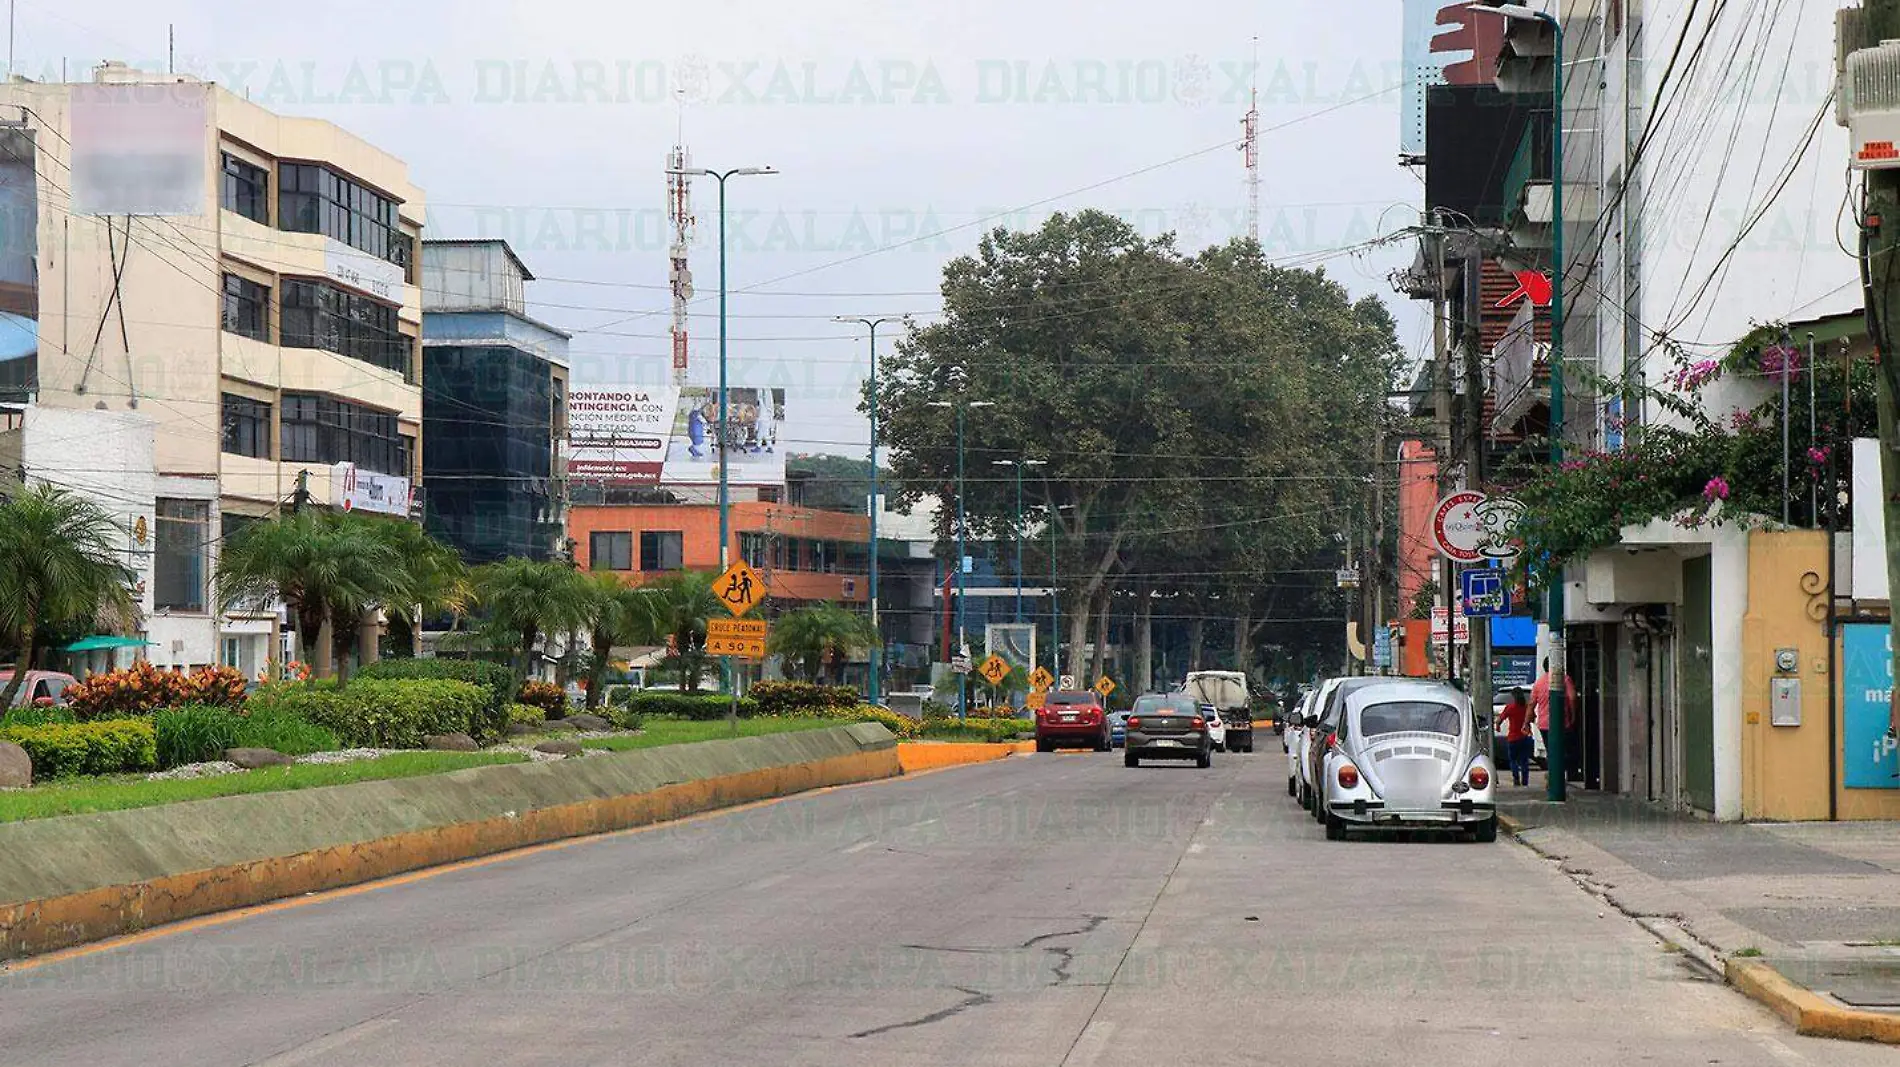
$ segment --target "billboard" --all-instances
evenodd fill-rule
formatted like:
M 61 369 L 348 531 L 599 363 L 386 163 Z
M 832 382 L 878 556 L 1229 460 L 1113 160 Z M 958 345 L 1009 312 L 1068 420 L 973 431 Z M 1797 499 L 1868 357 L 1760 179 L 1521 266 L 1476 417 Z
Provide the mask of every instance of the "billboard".
M 73 86 L 71 94 L 71 210 L 73 214 L 195 216 L 207 213 L 208 161 L 206 148 L 208 127 L 207 85 L 195 83 L 85 84 Z
M 719 481 L 718 389 L 705 387 L 582 386 L 569 391 L 568 478 L 605 485 L 709 485 Z M 784 389 L 727 389 L 728 412 L 726 450 L 730 483 L 759 486 L 782 485 L 785 479 L 784 450 L 779 446 L 786 407 Z
M 1849 624 L 1842 626 L 1844 757 L 1844 786 L 1850 789 L 1900 789 L 1900 744 L 1889 730 L 1892 723 L 1891 699 L 1893 685 L 1892 628 L 1885 624 Z
M 21 402 L 36 388 L 37 378 L 38 331 L 36 146 L 31 132 L 23 129 L 0 128 L 0 399 Z

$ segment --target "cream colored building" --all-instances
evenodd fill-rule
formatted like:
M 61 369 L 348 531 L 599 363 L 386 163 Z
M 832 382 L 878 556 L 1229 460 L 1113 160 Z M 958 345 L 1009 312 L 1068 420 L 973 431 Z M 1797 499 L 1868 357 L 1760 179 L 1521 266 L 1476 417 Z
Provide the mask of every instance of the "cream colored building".
M 420 300 L 417 272 L 425 209 L 403 161 L 325 121 L 277 115 L 212 84 L 181 76 L 147 74 L 109 62 L 84 85 L 12 82 L 0 87 L 0 165 L 16 183 L 30 173 L 34 189 L 13 188 L 0 211 L 0 238 L 33 252 L 0 266 L 0 310 L 12 335 L 0 336 L 0 382 L 13 384 L 10 399 L 42 408 L 141 413 L 153 423 L 150 529 L 150 573 L 145 596 L 150 659 L 164 666 L 227 662 L 254 674 L 282 646 L 275 616 L 220 616 L 210 586 L 220 539 L 240 523 L 293 505 L 302 475 L 308 503 L 411 516 L 421 467 Z M 186 202 L 173 214 L 99 214 L 120 177 L 149 161 L 161 127 L 175 134 L 182 116 L 186 135 L 171 147 L 202 134 L 202 185 L 192 152 L 161 163 L 164 182 L 185 174 Z M 98 491 L 91 472 L 63 460 L 57 441 L 0 443 L 0 457 L 38 456 L 28 477 Z M 37 330 L 37 356 L 20 357 L 22 333 Z

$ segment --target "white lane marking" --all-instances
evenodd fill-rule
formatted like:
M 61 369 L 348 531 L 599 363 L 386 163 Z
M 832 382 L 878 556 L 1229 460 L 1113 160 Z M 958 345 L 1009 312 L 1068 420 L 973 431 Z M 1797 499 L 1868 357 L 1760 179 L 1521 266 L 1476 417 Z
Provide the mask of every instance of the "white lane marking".
M 1204 851 L 1205 845 L 1197 842 L 1189 845 L 1186 851 L 1190 854 L 1196 854 Z
M 256 1062 L 252 1067 L 284 1067 L 311 1062 L 359 1039 L 398 1025 L 400 1020 L 388 1017 L 371 1020 L 330 1034 L 316 1040 L 267 1059 Z
M 1804 1067 L 1811 1061 L 1783 1042 L 1775 1035 L 1752 1031 L 1749 1036 L 1781 1062 L 1799 1067 Z
M 854 854 L 873 847 L 878 843 L 874 840 L 867 840 L 846 848 L 842 850 L 843 854 Z
M 792 876 L 788 873 L 781 873 L 762 878 L 746 887 L 753 890 L 760 890 L 772 887 L 788 881 Z

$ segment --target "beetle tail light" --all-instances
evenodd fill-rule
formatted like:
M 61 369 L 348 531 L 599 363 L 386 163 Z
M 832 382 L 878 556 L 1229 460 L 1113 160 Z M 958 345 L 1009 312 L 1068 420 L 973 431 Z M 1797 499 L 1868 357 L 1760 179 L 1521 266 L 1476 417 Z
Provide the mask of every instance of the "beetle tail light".
M 1474 790 L 1482 790 L 1490 786 L 1490 772 L 1483 765 L 1473 765 L 1468 776 L 1469 783 Z
M 1358 787 L 1360 780 L 1360 776 L 1355 766 L 1349 763 L 1344 763 L 1338 768 L 1337 776 L 1340 786 L 1346 789 L 1352 789 Z

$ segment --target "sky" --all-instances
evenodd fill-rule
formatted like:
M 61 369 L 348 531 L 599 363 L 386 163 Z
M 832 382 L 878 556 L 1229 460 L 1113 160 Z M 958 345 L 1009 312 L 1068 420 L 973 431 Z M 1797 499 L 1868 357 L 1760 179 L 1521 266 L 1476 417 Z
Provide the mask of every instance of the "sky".
M 861 453 L 869 431 L 855 400 L 870 354 L 863 329 L 831 322 L 833 315 L 934 317 L 942 266 L 993 227 L 1033 228 L 1054 211 L 1104 208 L 1191 251 L 1245 233 L 1247 193 L 1239 139 L 1254 71 L 1261 91 L 1261 237 L 1269 257 L 1325 264 L 1355 295 L 1382 294 L 1399 317 L 1403 344 L 1417 348 L 1424 320 L 1386 281 L 1411 255 L 1405 245 L 1326 256 L 1415 220 L 1421 182 L 1398 164 L 1400 35 L 1398 5 L 1299 0 L 1068 4 L 709 0 L 674 5 L 540 0 L 534 4 L 336 1 L 300 10 L 218 0 L 17 0 L 12 45 L 15 70 L 32 78 L 81 80 L 105 58 L 164 70 L 169 25 L 176 34 L 176 69 L 211 79 L 281 113 L 327 118 L 405 160 L 427 199 L 427 238 L 506 237 L 533 273 L 529 313 L 571 333 L 575 385 L 664 381 L 669 350 L 664 161 L 682 134 L 697 167 L 776 166 L 780 175 L 732 178 L 728 190 L 730 384 L 787 388 L 787 440 L 795 450 Z M 717 353 L 717 189 L 708 178 L 695 183 L 693 379 L 714 382 Z

